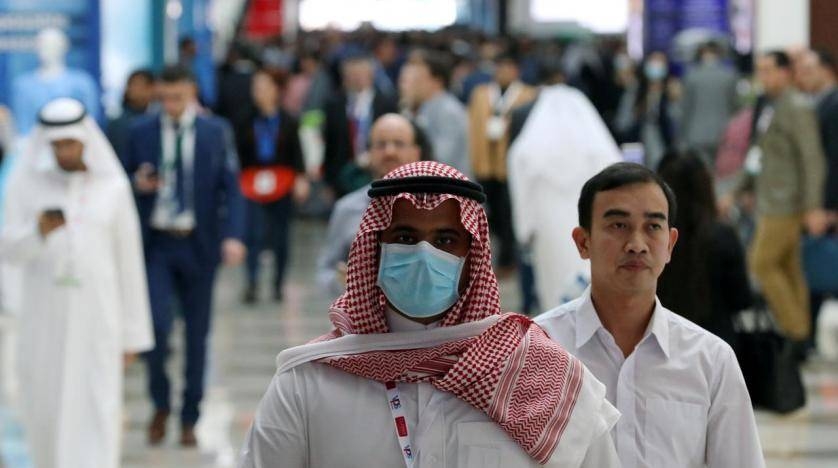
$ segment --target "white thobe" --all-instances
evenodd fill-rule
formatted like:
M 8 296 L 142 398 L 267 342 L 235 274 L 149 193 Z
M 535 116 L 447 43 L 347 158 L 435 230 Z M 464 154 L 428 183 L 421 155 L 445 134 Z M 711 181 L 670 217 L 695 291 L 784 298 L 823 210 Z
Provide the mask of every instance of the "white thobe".
M 595 108 L 581 92 L 564 85 L 554 85 L 541 91 L 519 135 L 509 148 L 508 157 L 510 199 L 512 204 L 514 232 L 519 243 L 530 247 L 535 276 L 535 284 L 541 309 L 549 309 L 576 297 L 587 284 L 589 276 L 589 264 L 580 258 L 570 233 L 578 225 L 577 206 L 580 191 L 585 181 L 607 166 L 622 160 L 619 150 Z
M 58 171 L 23 171 L 12 175 L 5 198 L 5 220 L 0 236 L 0 255 L 21 266 L 23 281 L 19 342 L 21 405 L 31 454 L 37 468 L 116 468 L 119 464 L 122 407 L 123 353 L 144 351 L 154 346 L 139 223 L 130 187 L 125 177 L 94 177 L 86 173 L 63 174 Z M 49 208 L 62 208 L 67 224 L 42 239 L 37 227 L 39 213 Z
M 384 385 L 380 383 L 347 373 L 326 364 L 307 362 L 274 376 L 245 441 L 239 466 L 243 468 L 359 467 L 405 467 Z M 541 467 L 505 432 L 485 414 L 451 394 L 437 390 L 429 383 L 407 384 L 399 383 L 400 399 L 405 410 L 409 433 L 416 456 L 413 467 L 481 467 Z M 586 435 L 576 439 L 569 429 L 563 434 L 563 438 L 587 441 L 566 449 L 561 443 L 545 466 L 566 468 L 576 466 L 603 468 L 620 466 L 609 431 L 620 415 L 602 398 L 599 411 L 575 411 L 567 427 L 582 428 Z M 425 327 L 389 312 L 388 319 L 391 330 L 414 331 Z M 582 385 L 600 385 L 586 369 Z M 587 407 L 588 403 L 577 402 L 578 406 Z
M 660 467 L 760 468 L 765 466 L 749 395 L 734 353 L 724 341 L 663 307 L 658 300 L 644 337 L 629 356 L 625 357 L 608 331 L 603 327 L 595 310 L 588 289 L 582 297 L 541 315 L 534 319 L 551 337 L 582 361 L 595 376 L 606 385 L 608 398 L 623 415 L 612 433 L 623 468 Z

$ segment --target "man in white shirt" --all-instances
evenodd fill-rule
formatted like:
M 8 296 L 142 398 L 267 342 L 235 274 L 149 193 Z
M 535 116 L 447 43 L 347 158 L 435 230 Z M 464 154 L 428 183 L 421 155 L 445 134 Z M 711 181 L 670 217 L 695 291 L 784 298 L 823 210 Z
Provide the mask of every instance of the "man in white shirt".
M 482 189 L 451 167 L 437 162 L 423 161 L 402 166 L 371 186 L 369 204 L 350 252 L 346 291 L 333 305 L 329 314 L 336 329 L 311 343 L 282 352 L 277 359 L 279 368 L 261 403 L 244 444 L 240 467 L 269 467 L 536 467 L 619 467 L 609 431 L 619 415 L 605 398 L 605 387 L 530 320 L 519 314 L 500 312 L 497 282 L 491 268 L 488 225 L 481 203 L 485 201 Z
M 618 163 L 608 167 L 589 180 L 582 189 L 578 207 L 580 224 L 571 234 L 581 257 L 591 261 L 591 285 L 580 298 L 541 315 L 535 320 L 548 334 L 583 362 L 597 378 L 606 385 L 608 398 L 623 414 L 612 433 L 623 468 L 656 467 L 763 467 L 764 463 L 749 395 L 732 349 L 720 339 L 663 307 L 656 298 L 657 279 L 668 261 L 678 236 L 677 230 L 671 227 L 676 211 L 676 202 L 671 190 L 655 173 L 638 164 Z

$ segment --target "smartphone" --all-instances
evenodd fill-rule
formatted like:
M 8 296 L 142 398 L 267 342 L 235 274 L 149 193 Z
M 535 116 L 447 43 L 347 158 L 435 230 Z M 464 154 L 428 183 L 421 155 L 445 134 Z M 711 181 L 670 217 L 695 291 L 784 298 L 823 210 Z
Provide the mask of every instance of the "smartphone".
M 64 219 L 64 214 L 62 209 L 58 208 L 50 208 L 52 209 L 48 209 L 44 210 L 44 215 L 48 217 L 63 221 Z

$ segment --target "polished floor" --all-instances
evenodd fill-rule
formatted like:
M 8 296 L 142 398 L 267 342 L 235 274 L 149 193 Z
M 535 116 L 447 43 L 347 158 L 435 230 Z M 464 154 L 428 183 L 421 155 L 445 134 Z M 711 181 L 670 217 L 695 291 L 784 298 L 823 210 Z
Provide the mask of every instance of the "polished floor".
M 145 445 L 145 426 L 152 410 L 145 394 L 144 366 L 135 365 L 128 370 L 126 386 L 126 430 L 123 453 L 123 468 L 154 468 L 227 467 L 234 466 L 241 443 L 257 404 L 273 373 L 275 355 L 284 348 L 304 342 L 329 330 L 326 312 L 330 300 L 314 283 L 314 258 L 323 236 L 324 226 L 311 220 L 297 223 L 293 233 L 293 246 L 284 303 L 278 304 L 267 299 L 268 288 L 263 288 L 264 298 L 257 306 L 245 307 L 239 301 L 241 271 L 226 269 L 221 271 L 216 290 L 216 312 L 214 320 L 206 398 L 203 405 L 203 416 L 198 427 L 199 448 L 182 450 L 177 443 L 178 425 L 174 418 L 170 421 L 168 441 L 160 447 L 150 448 Z M 807 407 L 791 415 L 781 417 L 761 412 L 756 414 L 769 468 L 838 467 L 838 302 L 829 302 L 822 316 L 822 353 L 805 368 L 805 378 L 809 396 Z M 501 282 L 501 293 L 506 309 L 515 309 L 518 301 L 514 279 Z M 172 375 L 178 375 L 183 363 L 178 358 L 182 349 L 181 329 L 177 329 L 172 340 L 175 358 L 170 362 Z M 8 448 L 15 433 L 7 428 L 1 434 L 0 449 Z M 6 467 L 21 468 L 27 465 L 14 465 L 7 460 Z

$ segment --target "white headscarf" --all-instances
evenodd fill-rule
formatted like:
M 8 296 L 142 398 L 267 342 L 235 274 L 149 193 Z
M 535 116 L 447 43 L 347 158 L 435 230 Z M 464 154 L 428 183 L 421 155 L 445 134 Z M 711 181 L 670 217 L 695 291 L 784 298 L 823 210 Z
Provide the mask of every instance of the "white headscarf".
M 79 141 L 84 145 L 83 160 L 89 175 L 96 177 L 120 177 L 127 181 L 127 177 L 111 145 L 96 123 L 86 112 L 82 103 L 72 98 L 59 98 L 51 101 L 42 108 L 38 116 L 39 122 L 28 139 L 20 161 L 23 169 L 45 172 L 60 171 L 55 158 L 51 143 L 56 140 L 71 139 Z

